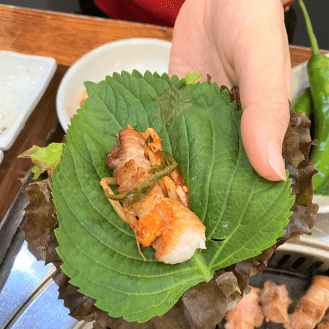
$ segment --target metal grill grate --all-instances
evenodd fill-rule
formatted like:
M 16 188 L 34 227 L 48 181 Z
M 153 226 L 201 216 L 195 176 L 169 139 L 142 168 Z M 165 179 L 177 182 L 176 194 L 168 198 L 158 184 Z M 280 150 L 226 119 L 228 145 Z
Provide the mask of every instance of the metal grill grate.
M 292 274 L 300 274 L 308 277 L 316 275 L 329 275 L 329 245 L 318 241 L 309 237 L 302 237 L 298 243 L 287 243 L 275 251 L 275 252 L 268 265 L 269 269 L 274 269 L 289 272 Z

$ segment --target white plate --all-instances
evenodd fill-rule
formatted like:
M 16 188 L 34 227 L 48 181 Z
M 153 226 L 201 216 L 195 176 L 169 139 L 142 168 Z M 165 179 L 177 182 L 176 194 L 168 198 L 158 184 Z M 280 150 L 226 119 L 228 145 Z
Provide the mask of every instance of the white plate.
M 303 63 L 293 68 L 292 67 L 291 76 L 291 100 L 295 97 L 302 91 L 309 86 L 309 83 L 307 69 L 307 62 L 309 61 L 307 61 Z M 319 207 L 319 213 L 329 213 L 329 197 L 319 196 L 314 196 L 313 201 L 314 203 L 318 203 Z M 329 58 L 329 53 L 325 55 Z
M 1 149 L 0 152 L 0 166 L 2 162 L 2 161 L 4 157 L 4 153 Z
M 79 103 L 85 90 L 84 83 L 86 81 L 99 82 L 105 79 L 106 75 L 111 75 L 115 72 L 120 73 L 124 70 L 130 73 L 135 69 L 143 75 L 147 69 L 152 73 L 156 72 L 160 75 L 168 72 L 171 43 L 163 40 L 142 38 L 132 38 L 106 44 L 93 50 L 82 57 L 68 70 L 61 82 L 57 95 L 56 103 L 58 118 L 65 132 L 69 123 L 70 125 L 70 119 L 76 112 L 79 107 Z
M 50 58 L 23 54 L 7 51 L 0 51 L 0 149 L 4 150 L 8 150 L 12 145 L 19 134 L 24 127 L 25 123 L 43 95 L 56 69 L 57 65 L 54 59 Z

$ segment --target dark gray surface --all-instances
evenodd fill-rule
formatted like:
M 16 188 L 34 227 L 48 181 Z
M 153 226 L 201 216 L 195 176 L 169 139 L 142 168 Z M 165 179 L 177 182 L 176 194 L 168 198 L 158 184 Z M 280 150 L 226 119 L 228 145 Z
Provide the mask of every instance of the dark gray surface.
M 67 0 L 69 1 L 61 0 L 0 0 L 0 4 L 4 4 L 9 5 L 30 8 L 45 10 L 62 12 L 66 13 L 81 14 L 81 9 L 79 5 L 79 0 Z
M 314 32 L 318 41 L 319 48 L 325 50 L 329 50 L 329 0 L 304 0 L 305 5 L 309 14 L 312 24 Z M 297 45 L 301 46 L 310 47 L 310 43 L 308 37 L 304 20 L 301 9 L 298 4 L 298 0 L 295 0 L 292 6 L 295 10 L 297 15 L 297 26 L 293 42 L 293 45 Z
M 329 50 L 329 0 L 303 0 L 308 10 L 316 36 L 317 37 L 320 49 Z M 71 0 L 67 1 L 63 0 L 0 0 L 0 4 L 7 4 L 17 6 L 41 9 L 46 10 L 77 14 L 83 14 L 80 5 L 80 0 Z M 298 4 L 298 0 L 294 0 L 293 7 L 295 9 L 297 16 L 297 26 L 293 42 L 291 43 L 294 45 L 309 47 L 310 45 L 307 34 L 304 21 L 301 10 Z M 81 0 L 82 4 L 92 1 Z M 89 15 L 94 15 L 95 13 L 92 9 Z

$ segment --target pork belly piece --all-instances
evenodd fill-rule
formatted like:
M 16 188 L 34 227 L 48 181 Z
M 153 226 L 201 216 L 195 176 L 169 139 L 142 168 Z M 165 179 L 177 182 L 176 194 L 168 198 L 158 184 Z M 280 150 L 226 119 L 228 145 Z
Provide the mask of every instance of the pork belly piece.
M 173 216 L 170 218 L 163 216 L 168 224 L 164 228 L 163 233 L 152 243 L 152 247 L 156 249 L 155 256 L 159 261 L 172 264 L 180 263 L 192 257 L 196 249 L 206 249 L 205 242 L 205 229 L 199 218 L 179 201 L 175 200 L 165 199 L 163 206 L 166 210 L 171 209 L 169 216 Z M 139 227 L 142 225 L 139 222 Z
M 276 323 L 284 323 L 288 321 L 288 308 L 292 301 L 288 298 L 288 292 L 284 284 L 279 286 L 270 281 L 266 281 L 262 292 L 260 298 L 260 302 L 262 306 L 262 310 L 265 316 L 266 321 L 270 321 Z
M 304 296 L 300 298 L 297 304 L 293 314 L 289 316 L 289 321 L 285 325 L 285 329 L 313 329 L 321 320 L 324 316 L 326 311 L 329 306 L 329 277 L 323 276 L 314 276 L 311 285 Z
M 235 308 L 227 312 L 225 318 L 227 322 L 225 324 L 225 329 L 252 329 L 256 327 L 260 327 L 262 324 L 264 319 L 264 315 L 261 308 L 259 304 L 261 291 L 259 288 L 250 287 L 251 291 L 246 295 L 242 298 Z

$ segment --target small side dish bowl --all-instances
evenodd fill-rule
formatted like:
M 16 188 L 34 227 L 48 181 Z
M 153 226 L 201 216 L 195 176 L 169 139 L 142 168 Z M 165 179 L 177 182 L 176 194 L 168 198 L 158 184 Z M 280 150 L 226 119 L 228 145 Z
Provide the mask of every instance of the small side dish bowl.
M 69 69 L 62 80 L 57 94 L 56 105 L 58 118 L 65 132 L 70 122 L 70 118 L 76 113 L 85 90 L 84 81 L 91 81 L 97 83 L 105 79 L 106 75 L 111 75 L 115 72 L 121 73 L 124 70 L 130 73 L 135 69 L 144 74 L 147 69 L 152 73 L 156 72 L 160 75 L 168 72 L 171 43 L 163 40 L 143 38 L 134 38 L 114 42 L 101 46 L 93 50 L 82 57 Z

